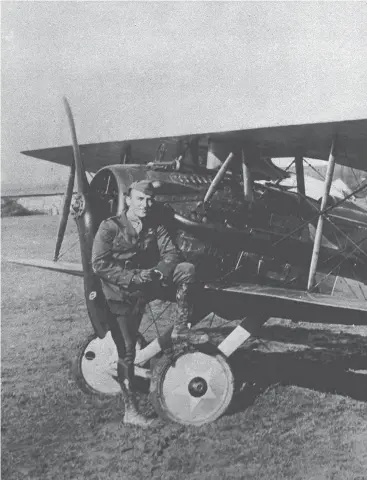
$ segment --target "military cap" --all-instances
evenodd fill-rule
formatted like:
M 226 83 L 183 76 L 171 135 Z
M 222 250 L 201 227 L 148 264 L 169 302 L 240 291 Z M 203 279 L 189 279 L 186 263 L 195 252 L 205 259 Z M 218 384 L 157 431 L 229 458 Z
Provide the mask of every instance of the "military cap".
M 153 196 L 155 192 L 153 183 L 147 180 L 144 180 L 140 181 L 136 181 L 131 184 L 129 188 L 129 192 L 133 189 L 141 192 L 147 195 Z

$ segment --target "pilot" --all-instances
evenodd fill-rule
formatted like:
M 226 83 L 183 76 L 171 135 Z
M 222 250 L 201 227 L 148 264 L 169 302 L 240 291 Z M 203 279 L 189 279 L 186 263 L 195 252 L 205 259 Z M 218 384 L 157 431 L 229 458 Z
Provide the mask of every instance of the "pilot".
M 148 426 L 151 422 L 138 412 L 134 391 L 134 364 L 136 339 L 146 303 L 153 299 L 161 287 L 171 286 L 176 288 L 177 313 L 172 333 L 173 342 L 178 343 L 184 340 L 194 343 L 202 343 L 203 336 L 188 329 L 193 309 L 190 292 L 195 281 L 195 268 L 193 264 L 183 261 L 180 253 L 171 238 L 158 213 L 158 209 L 154 201 L 154 184 L 145 180 L 132 183 L 125 198 L 126 208 L 119 216 L 112 217 L 102 222 L 94 239 L 92 255 L 92 266 L 95 273 L 101 278 L 102 288 L 110 309 L 113 314 L 110 326 L 111 334 L 118 349 L 118 379 L 123 393 L 125 405 L 124 423 L 142 426 Z

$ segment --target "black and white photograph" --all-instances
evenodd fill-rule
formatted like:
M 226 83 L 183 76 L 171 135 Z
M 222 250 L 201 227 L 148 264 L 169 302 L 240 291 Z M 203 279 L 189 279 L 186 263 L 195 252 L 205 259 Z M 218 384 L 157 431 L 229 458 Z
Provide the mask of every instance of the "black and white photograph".
M 1 479 L 15 480 L 367 480 L 367 1 L 34 1 L 1 1 Z

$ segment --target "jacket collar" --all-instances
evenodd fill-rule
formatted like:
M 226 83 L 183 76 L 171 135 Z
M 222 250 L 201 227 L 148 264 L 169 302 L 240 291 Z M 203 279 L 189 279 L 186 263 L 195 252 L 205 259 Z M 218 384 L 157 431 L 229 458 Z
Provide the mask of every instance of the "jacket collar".
M 132 225 L 126 214 L 126 211 L 123 211 L 118 218 L 122 225 L 125 226 L 128 236 L 133 238 L 136 240 L 147 231 L 148 228 L 151 223 L 150 219 L 152 218 L 148 217 L 142 222 L 142 229 L 139 234 L 136 231 Z
M 125 227 L 127 235 L 132 238 L 137 239 L 138 235 L 136 231 L 127 217 L 126 212 L 127 211 L 123 211 L 119 216 L 118 218 L 121 224 Z

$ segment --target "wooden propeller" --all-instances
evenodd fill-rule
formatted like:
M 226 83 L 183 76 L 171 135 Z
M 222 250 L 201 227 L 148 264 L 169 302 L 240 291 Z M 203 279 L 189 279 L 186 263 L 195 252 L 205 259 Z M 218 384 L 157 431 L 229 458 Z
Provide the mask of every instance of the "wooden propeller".
M 93 271 L 91 261 L 94 236 L 98 227 L 92 207 L 93 204 L 90 193 L 90 187 L 82 160 L 76 134 L 75 124 L 69 104 L 66 98 L 63 99 L 68 119 L 72 137 L 74 160 L 74 164 L 71 168 L 64 205 L 62 217 L 60 223 L 56 248 L 54 257 L 58 257 L 67 222 L 68 212 L 70 207 L 78 229 L 81 257 L 84 275 L 84 290 L 87 308 L 90 319 L 96 333 L 102 339 L 108 330 L 108 323 L 107 318 L 110 314 L 104 297 L 101 288 L 100 282 Z M 77 192 L 74 198 L 72 198 L 75 176 L 76 178 Z
M 66 229 L 69 215 L 75 180 L 75 173 L 77 177 L 77 181 L 78 193 L 86 194 L 89 190 L 89 184 L 81 158 L 79 146 L 77 140 L 75 125 L 70 106 L 66 98 L 64 96 L 63 100 L 68 119 L 72 137 L 74 158 L 71 164 L 67 187 L 66 190 L 62 213 L 59 225 L 54 255 L 54 261 L 58 261 Z
M 70 210 L 71 201 L 74 187 L 75 175 L 75 163 L 73 159 L 70 168 L 70 172 L 63 205 L 62 213 L 59 225 L 54 255 L 54 259 L 55 263 L 59 258 L 60 251 L 63 241 L 65 233 Z

